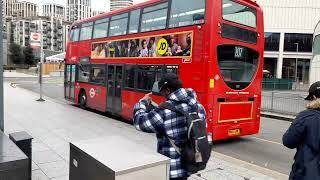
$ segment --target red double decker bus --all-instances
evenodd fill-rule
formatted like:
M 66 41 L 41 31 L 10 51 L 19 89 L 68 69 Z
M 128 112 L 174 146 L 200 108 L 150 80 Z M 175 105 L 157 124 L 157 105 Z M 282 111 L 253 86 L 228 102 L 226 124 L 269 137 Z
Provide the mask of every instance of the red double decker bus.
M 264 40 L 263 14 L 261 9 L 255 2 L 248 0 L 153 0 L 76 22 L 72 25 L 66 55 L 65 86 L 65 98 L 69 100 L 83 108 L 87 107 L 93 109 L 118 115 L 128 120 L 132 119 L 134 104 L 147 93 L 154 92 L 153 99 L 160 104 L 164 99 L 157 95 L 158 88 L 157 83 L 162 74 L 168 72 L 177 73 L 183 82 L 184 86 L 192 88 L 197 92 L 198 99 L 206 108 L 209 139 L 218 140 L 258 133 L 260 125 L 261 87 L 263 64 Z

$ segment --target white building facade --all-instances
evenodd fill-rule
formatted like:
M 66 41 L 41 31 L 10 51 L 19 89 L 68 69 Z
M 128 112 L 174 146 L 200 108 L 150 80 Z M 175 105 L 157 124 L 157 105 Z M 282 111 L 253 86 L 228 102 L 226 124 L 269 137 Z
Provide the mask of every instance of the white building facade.
M 66 9 L 67 16 L 67 20 L 71 22 L 77 21 L 80 20 L 91 17 L 92 13 L 91 4 L 91 0 L 67 0 L 67 11 Z
M 27 18 L 23 18 L 13 19 L 7 23 L 8 40 L 11 44 L 13 42 L 22 46 L 28 46 L 30 43 L 30 34 L 34 32 L 39 32 L 43 31 L 43 48 L 46 50 L 64 52 L 66 48 L 67 39 L 68 33 L 71 23 L 67 22 L 60 18 L 51 17 L 43 16 L 37 16 L 39 17 Z
M 309 84 L 311 72 L 310 74 L 312 54 L 313 32 L 320 18 L 320 1 L 318 0 L 272 0 L 257 0 L 258 4 L 263 7 L 265 22 L 265 62 L 264 69 L 270 71 L 274 77 L 288 79 L 299 82 L 301 84 Z
M 16 0 L 3 0 L 3 12 L 5 16 L 12 16 L 14 9 L 14 4 L 18 1 Z
M 37 16 L 38 12 L 38 8 L 37 4 L 25 1 L 18 1 L 13 4 L 13 10 L 12 15 L 15 16 L 23 18 L 33 17 Z
M 61 5 L 53 3 L 47 3 L 42 6 L 42 12 L 43 10 L 42 16 L 54 17 L 59 18 L 65 20 L 66 20 L 65 11 L 65 7 Z
M 129 5 L 133 5 L 133 0 L 110 0 L 110 10 L 112 11 L 126 7 L 131 6 Z

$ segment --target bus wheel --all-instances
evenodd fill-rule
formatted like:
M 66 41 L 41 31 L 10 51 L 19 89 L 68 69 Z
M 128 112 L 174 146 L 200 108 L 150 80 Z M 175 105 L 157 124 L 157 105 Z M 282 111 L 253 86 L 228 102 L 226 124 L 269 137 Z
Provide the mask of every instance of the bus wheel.
M 85 91 L 82 91 L 79 95 L 79 104 L 80 108 L 85 109 L 86 107 L 87 99 Z

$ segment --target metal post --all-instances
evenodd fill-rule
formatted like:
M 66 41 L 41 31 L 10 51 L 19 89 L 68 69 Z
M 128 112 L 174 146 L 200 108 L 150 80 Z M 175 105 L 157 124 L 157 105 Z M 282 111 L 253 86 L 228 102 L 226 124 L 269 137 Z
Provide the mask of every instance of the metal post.
M 276 92 L 272 92 L 271 103 L 271 111 L 273 111 L 274 107 L 274 93 Z
M 3 3 L 2 1 L 0 4 L 0 26 L 1 30 L 0 35 L 0 128 L 4 133 L 4 107 L 3 90 L 3 23 L 2 19 L 3 17 L 2 13 Z
M 43 48 L 43 28 L 41 24 L 40 29 L 41 38 L 40 47 L 40 55 L 39 70 L 38 69 L 39 76 L 40 92 L 40 97 L 37 101 L 42 102 L 46 101 L 43 98 L 43 83 L 42 85 L 43 76 L 42 78 L 43 68 L 44 57 Z
M 295 90 L 297 90 L 298 82 L 297 84 L 298 80 L 297 72 L 298 70 L 298 57 L 296 57 L 295 66 Z M 298 50 L 299 46 L 299 43 L 294 43 L 296 46 L 296 51 L 298 54 L 299 48 Z

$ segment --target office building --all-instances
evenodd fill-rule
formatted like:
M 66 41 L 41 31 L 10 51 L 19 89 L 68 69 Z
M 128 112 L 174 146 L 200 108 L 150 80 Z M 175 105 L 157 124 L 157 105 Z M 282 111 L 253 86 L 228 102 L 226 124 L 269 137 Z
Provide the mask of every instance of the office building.
M 65 8 L 64 6 L 53 3 L 47 3 L 42 6 L 42 12 L 43 10 L 42 16 L 54 17 L 59 18 L 65 20 L 66 20 L 65 12 Z
M 133 5 L 133 0 L 110 0 L 110 10 L 112 11 L 126 7 L 131 6 L 129 5 Z
M 32 2 L 22 1 L 18 1 L 13 4 L 13 9 L 12 16 L 16 16 L 22 18 L 26 18 L 33 17 L 37 16 L 37 8 L 38 10 L 37 4 L 31 3 Z
M 67 0 L 67 20 L 71 22 L 72 22 L 84 19 L 92 16 L 91 12 L 92 14 L 91 4 L 91 0 Z
M 299 83 L 308 86 L 310 78 L 310 63 L 312 56 L 313 32 L 320 18 L 320 0 L 314 0 L 303 1 L 299 0 L 257 0 L 257 2 L 262 8 L 264 12 L 265 32 L 265 38 L 264 69 L 270 71 L 272 76 L 279 78 L 290 79 Z

